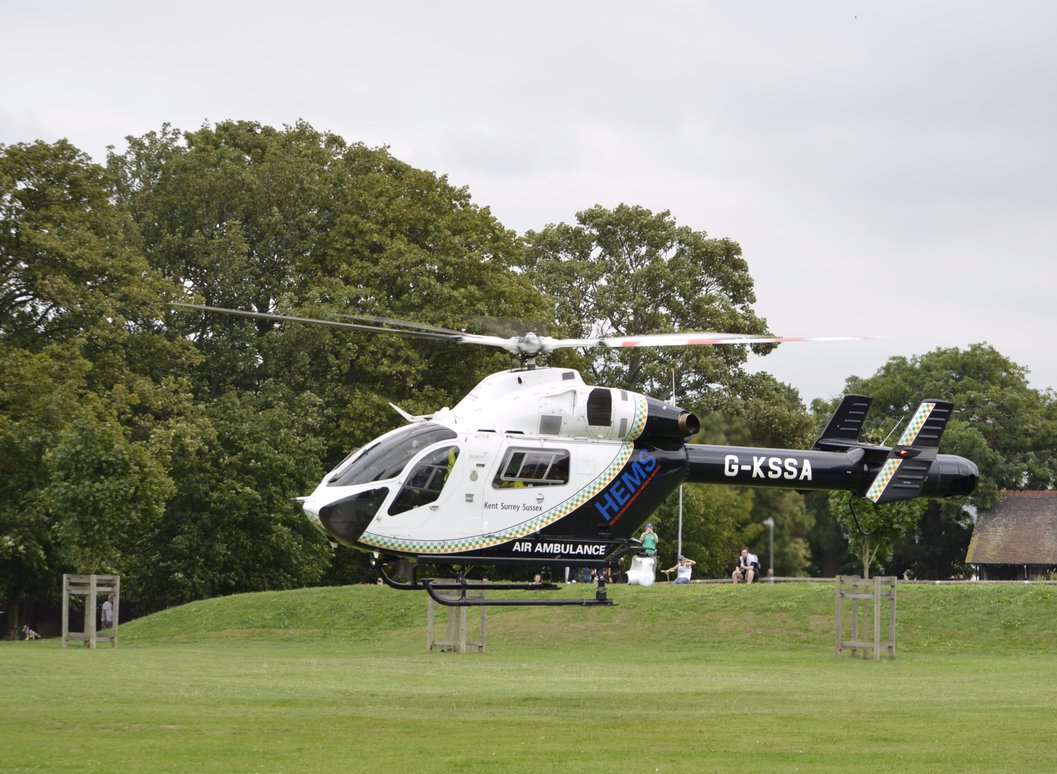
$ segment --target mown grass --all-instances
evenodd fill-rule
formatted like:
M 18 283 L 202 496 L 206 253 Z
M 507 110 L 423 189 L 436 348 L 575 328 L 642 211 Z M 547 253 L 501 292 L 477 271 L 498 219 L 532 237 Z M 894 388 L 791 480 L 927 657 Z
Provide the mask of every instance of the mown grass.
M 125 625 L 118 650 L 60 649 L 54 641 L 0 646 L 0 771 L 115 771 L 275 772 L 398 771 L 534 772 L 576 769 L 600 771 L 993 771 L 1057 769 L 1052 737 L 1057 705 L 1057 587 L 900 587 L 898 659 L 876 663 L 832 655 L 832 588 L 808 585 L 615 588 L 616 608 L 492 610 L 487 653 L 462 656 L 424 653 L 424 601 L 418 596 L 370 586 L 257 594 L 194 603 Z M 586 596 L 590 589 L 572 587 L 558 594 Z

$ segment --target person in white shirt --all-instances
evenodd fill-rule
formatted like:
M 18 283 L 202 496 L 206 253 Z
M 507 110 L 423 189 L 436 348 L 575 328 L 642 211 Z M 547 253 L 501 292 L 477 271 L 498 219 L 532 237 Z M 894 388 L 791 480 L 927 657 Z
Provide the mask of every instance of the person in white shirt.
M 113 606 L 109 596 L 102 604 L 101 619 L 102 617 L 102 628 L 106 629 L 111 627 L 113 623 Z
M 676 565 L 662 572 L 669 573 L 676 570 L 678 576 L 671 582 L 674 584 L 689 584 L 692 576 L 692 568 L 696 563 L 695 561 L 685 557 L 681 557 Z
M 739 555 L 736 566 L 732 574 L 732 581 L 736 584 L 740 582 L 752 583 L 758 574 L 759 566 L 759 560 L 757 556 L 749 552 L 747 546 L 743 546 Z

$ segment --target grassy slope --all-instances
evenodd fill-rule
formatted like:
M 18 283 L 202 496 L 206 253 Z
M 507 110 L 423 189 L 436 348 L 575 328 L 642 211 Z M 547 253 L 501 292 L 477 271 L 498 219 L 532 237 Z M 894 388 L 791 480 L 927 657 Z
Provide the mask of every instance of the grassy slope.
M 0 771 L 380 771 L 695 771 L 968 771 L 1057 768 L 1051 736 L 1057 696 L 1057 587 L 904 587 L 900 589 L 900 657 L 880 664 L 832 657 L 832 591 L 828 586 L 800 585 L 768 587 L 615 588 L 619 608 L 492 611 L 488 654 L 460 656 L 424 653 L 423 600 L 376 586 L 259 594 L 196 603 L 125 625 L 118 651 L 61 650 L 52 642 L 0 646 L 5 688 L 0 694 Z M 573 588 L 561 593 L 583 596 L 589 589 Z
M 825 583 L 768 586 L 696 585 L 688 588 L 659 585 L 649 588 L 619 586 L 609 589 L 618 606 L 606 609 L 492 609 L 494 636 L 523 642 L 575 644 L 595 632 L 637 647 L 680 647 L 698 644 L 750 645 L 757 648 L 817 647 L 823 649 L 832 645 L 834 605 L 832 586 Z M 424 595 L 396 592 L 376 587 L 362 586 L 248 594 L 197 602 L 150 616 L 121 628 L 124 643 L 226 639 L 377 640 L 381 634 L 423 629 L 425 605 Z M 899 645 L 911 652 L 1049 653 L 1057 650 L 1057 586 L 981 586 L 900 586 L 898 604 Z M 590 597 L 594 587 L 570 586 L 550 596 Z

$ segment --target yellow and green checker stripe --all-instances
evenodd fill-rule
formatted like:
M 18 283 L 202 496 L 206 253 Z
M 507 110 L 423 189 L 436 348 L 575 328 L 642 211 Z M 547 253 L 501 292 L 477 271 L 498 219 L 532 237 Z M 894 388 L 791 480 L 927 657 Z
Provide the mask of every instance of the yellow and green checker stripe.
M 583 505 L 609 485 L 631 458 L 634 448 L 632 443 L 623 444 L 615 457 L 602 473 L 583 488 L 558 505 L 528 520 L 499 531 L 451 540 L 415 540 L 396 538 L 369 532 L 363 533 L 358 542 L 381 549 L 414 553 L 447 554 L 485 549 L 532 534 L 557 521 Z
M 648 403 L 645 397 L 639 395 L 635 395 L 636 406 L 635 407 L 635 413 L 627 439 L 631 441 L 635 440 L 641 435 L 644 430 L 648 416 Z
M 920 405 L 898 440 L 898 446 L 912 446 L 937 404 L 933 402 L 925 402 Z M 903 460 L 889 457 L 875 478 L 866 494 L 866 498 L 876 503 L 898 470 Z
M 898 441 L 899 445 L 908 446 L 913 445 L 932 412 L 935 408 L 937 404 L 934 402 L 923 402 L 920 406 L 901 435 Z

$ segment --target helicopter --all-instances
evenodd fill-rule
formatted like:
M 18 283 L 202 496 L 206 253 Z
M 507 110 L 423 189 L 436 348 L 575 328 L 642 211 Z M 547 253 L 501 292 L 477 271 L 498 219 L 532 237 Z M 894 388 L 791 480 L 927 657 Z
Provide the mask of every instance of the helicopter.
M 174 302 L 175 307 L 284 322 L 294 322 L 501 348 L 520 358 L 520 367 L 487 375 L 458 404 L 415 416 L 390 403 L 406 423 L 358 448 L 325 475 L 311 494 L 297 499 L 310 522 L 331 541 L 373 555 L 382 581 L 398 590 L 424 590 L 440 604 L 459 607 L 481 605 L 607 605 L 605 571 L 642 548 L 634 536 L 665 499 L 683 483 L 844 491 L 879 505 L 924 496 L 937 498 L 972 494 L 980 474 L 976 464 L 961 456 L 938 453 L 939 442 L 954 407 L 949 401 L 923 400 L 892 448 L 859 440 L 871 399 L 846 394 L 811 449 L 777 449 L 689 443 L 702 427 L 699 417 L 677 405 L 625 389 L 588 385 L 574 368 L 537 366 L 537 358 L 565 348 L 609 348 L 741 345 L 850 340 L 855 337 L 789 337 L 699 332 L 587 338 L 552 338 L 530 332 L 505 338 L 370 315 L 343 315 L 340 321 Z M 595 568 L 598 585 L 593 599 L 502 599 L 470 597 L 464 568 L 453 582 L 419 577 L 419 567 L 437 565 L 577 566 Z M 557 588 L 553 583 L 487 583 L 488 590 L 545 590 Z

